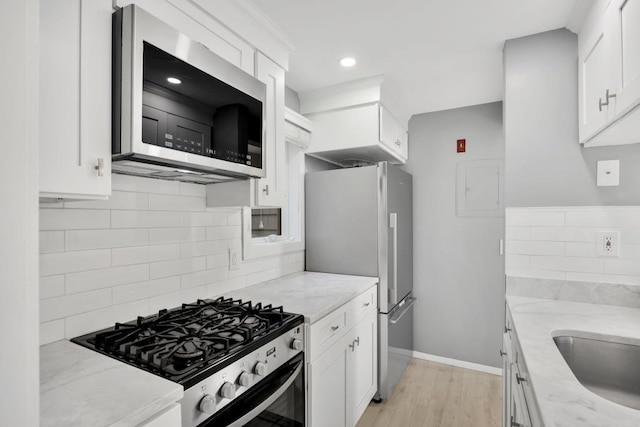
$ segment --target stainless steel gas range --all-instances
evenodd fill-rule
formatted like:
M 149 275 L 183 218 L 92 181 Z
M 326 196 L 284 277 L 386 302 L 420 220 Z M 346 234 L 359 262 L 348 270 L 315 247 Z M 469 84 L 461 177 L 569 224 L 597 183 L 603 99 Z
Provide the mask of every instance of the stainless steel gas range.
M 182 414 L 182 427 L 227 426 L 305 426 L 304 362 L 304 319 L 302 315 L 284 312 L 282 308 L 230 299 L 219 298 L 214 300 L 201 300 L 125 323 L 116 323 L 113 327 L 74 338 L 71 341 L 183 385 L 185 392 L 181 402 Z

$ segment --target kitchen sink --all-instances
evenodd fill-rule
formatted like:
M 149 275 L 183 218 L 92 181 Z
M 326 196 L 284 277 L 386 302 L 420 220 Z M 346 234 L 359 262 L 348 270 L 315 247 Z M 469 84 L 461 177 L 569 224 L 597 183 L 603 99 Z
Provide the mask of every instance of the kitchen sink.
M 636 345 L 570 336 L 560 336 L 553 339 L 567 364 L 580 383 L 589 390 L 610 401 L 632 408 L 640 410 L 640 345 Z

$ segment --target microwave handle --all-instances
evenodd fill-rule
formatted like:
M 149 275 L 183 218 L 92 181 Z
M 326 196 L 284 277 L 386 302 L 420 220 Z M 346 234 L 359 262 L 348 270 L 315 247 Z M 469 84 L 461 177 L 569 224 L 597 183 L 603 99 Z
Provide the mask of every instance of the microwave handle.
M 280 388 L 260 404 L 227 427 L 240 427 L 252 420 L 270 406 L 288 390 L 289 386 L 295 381 L 301 370 L 304 363 L 300 362 L 295 370 Z

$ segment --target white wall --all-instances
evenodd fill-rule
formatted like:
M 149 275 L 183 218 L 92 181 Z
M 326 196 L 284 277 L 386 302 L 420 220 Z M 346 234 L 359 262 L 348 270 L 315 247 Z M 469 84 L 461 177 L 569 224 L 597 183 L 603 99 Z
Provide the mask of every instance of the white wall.
M 70 338 L 121 322 L 198 299 L 210 297 L 302 270 L 304 266 L 304 251 L 242 262 L 239 270 L 228 271 L 228 248 L 241 248 L 241 214 L 239 208 L 205 208 L 205 187 L 201 185 L 158 180 L 113 174 L 113 195 L 106 201 L 70 202 L 40 205 L 40 297 L 41 343 Z
M 456 167 L 459 162 L 482 159 L 504 159 L 504 142 L 502 124 L 502 102 L 487 104 L 413 116 L 409 122 L 410 156 L 406 169 L 413 175 L 414 213 L 414 292 L 417 298 L 414 314 L 414 347 L 418 352 L 494 367 L 501 366 L 499 354 L 504 307 L 504 259 L 498 254 L 499 241 L 504 235 L 504 219 L 502 215 L 498 217 L 456 217 Z M 456 154 L 456 139 L 467 139 L 467 153 Z
M 38 2 L 34 0 L 11 0 L 3 2 L 0 17 L 0 36 L 5 41 L 0 48 L 0 54 L 4 58 L 0 70 L 0 91 L 2 98 L 0 105 L 0 115 L 2 122 L 0 169 L 2 176 L 0 188 L 0 322 L 3 326 L 0 360 L 0 383 L 2 387 L 2 396 L 0 400 L 0 425 L 34 427 L 39 426 L 39 387 L 37 251 L 38 143 L 38 65 Z

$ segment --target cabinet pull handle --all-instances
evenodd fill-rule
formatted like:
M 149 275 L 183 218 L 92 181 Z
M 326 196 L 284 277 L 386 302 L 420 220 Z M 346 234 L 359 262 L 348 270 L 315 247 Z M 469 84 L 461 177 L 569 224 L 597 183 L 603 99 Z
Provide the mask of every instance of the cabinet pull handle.
M 266 185 L 265 186 L 262 191 L 264 192 L 267 197 L 269 194 L 269 186 L 268 184 Z
M 513 417 L 512 415 L 511 418 L 511 427 L 525 427 L 520 423 L 516 422 Z
M 350 347 L 352 352 L 355 351 L 355 339 L 350 345 L 349 343 L 349 347 Z
M 359 348 L 359 335 L 354 341 L 357 345 Z
M 526 382 L 526 379 L 522 377 L 518 374 L 516 372 L 516 380 L 518 384 L 521 384 L 522 382 Z
M 606 90 L 605 98 L 606 98 L 605 102 L 602 101 L 602 98 L 599 98 L 599 111 L 602 111 L 602 107 L 610 105 L 609 104 L 610 97 L 611 98 L 615 98 L 616 96 L 616 94 L 610 94 L 609 89 Z
M 505 353 L 501 348 L 500 351 L 500 356 L 502 357 L 507 355 L 506 351 Z
M 364 303 L 364 307 L 368 307 L 370 304 L 371 303 L 368 302 Z
M 103 158 L 99 158 L 97 159 L 97 163 L 94 167 L 94 168 L 97 172 L 98 176 L 104 176 L 104 160 Z
M 504 330 L 506 334 L 507 333 L 511 331 L 511 330 L 512 329 L 507 326 L 506 325 Z
M 338 330 L 339 328 L 339 326 L 331 326 L 331 330 L 334 331 Z

